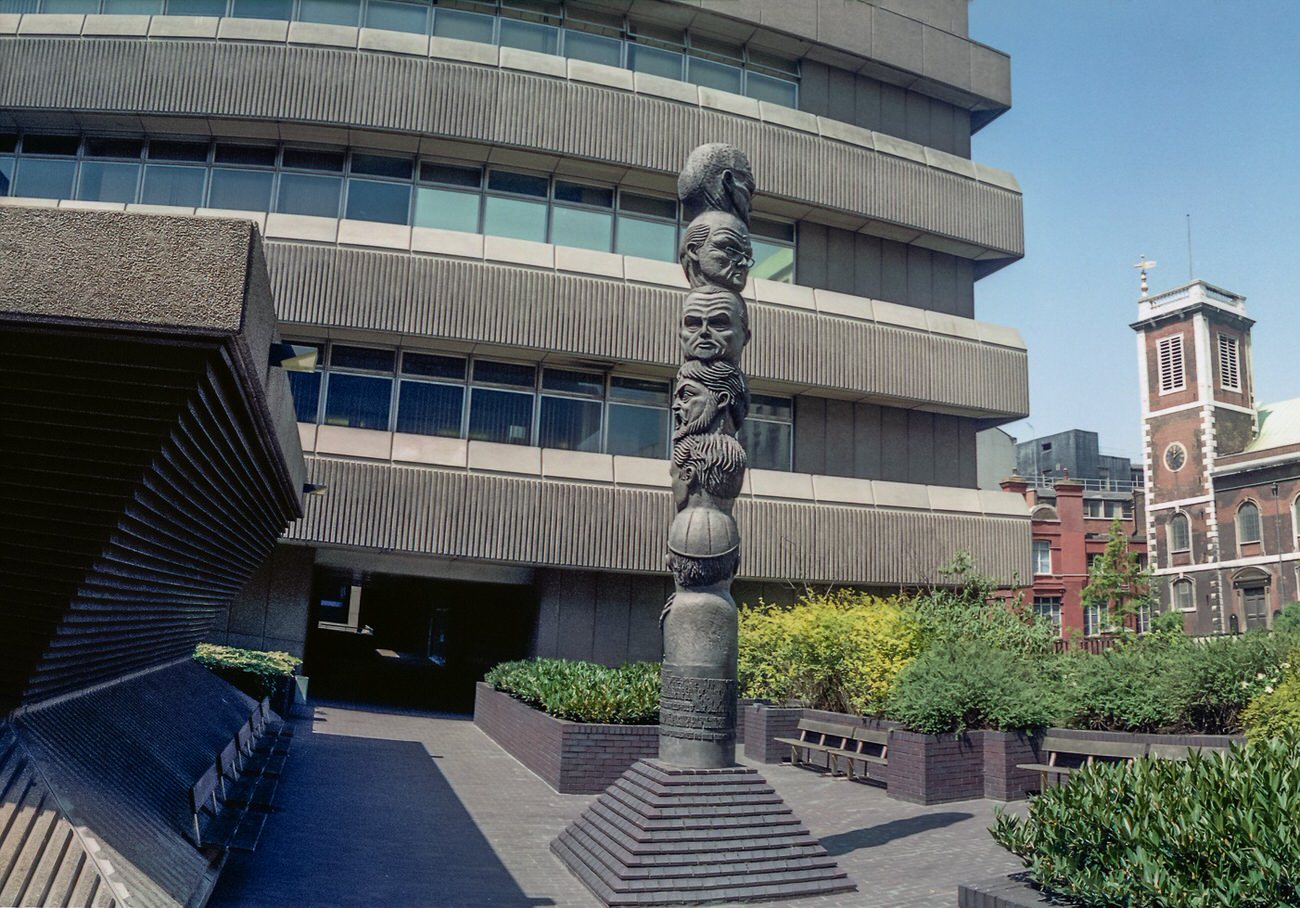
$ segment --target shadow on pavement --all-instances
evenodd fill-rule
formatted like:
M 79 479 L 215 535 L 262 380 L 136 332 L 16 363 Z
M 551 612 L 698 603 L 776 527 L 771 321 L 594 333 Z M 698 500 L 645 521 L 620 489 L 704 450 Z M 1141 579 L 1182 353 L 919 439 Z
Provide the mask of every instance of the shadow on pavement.
M 867 827 L 821 838 L 820 842 L 831 856 L 841 856 L 860 849 L 880 846 L 897 839 L 949 826 L 972 818 L 974 814 L 963 812 L 940 812 L 887 822 L 876 826 Z
M 527 897 L 503 865 L 424 747 L 417 743 L 307 733 L 307 723 L 302 723 L 261 841 L 253 854 L 232 853 L 209 905 L 213 908 L 252 908 L 256 906 L 386 906 L 390 908 L 478 908 L 485 905 L 518 908 L 554 905 L 552 899 Z

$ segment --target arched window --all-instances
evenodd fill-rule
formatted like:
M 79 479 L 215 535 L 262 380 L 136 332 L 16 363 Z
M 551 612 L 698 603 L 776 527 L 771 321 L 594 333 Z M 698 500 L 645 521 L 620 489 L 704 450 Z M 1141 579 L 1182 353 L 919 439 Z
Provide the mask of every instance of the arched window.
M 1171 552 L 1181 552 L 1190 550 L 1190 529 L 1188 517 L 1185 513 L 1179 512 L 1173 515 L 1168 525 L 1169 548 Z
M 1246 501 L 1238 509 L 1236 517 L 1238 544 L 1257 543 L 1261 541 L 1261 531 L 1259 509 L 1253 501 Z
M 1059 521 L 1059 515 L 1055 507 L 1044 504 L 1035 507 L 1031 514 L 1031 520 L 1052 521 Z
M 1181 579 L 1175 581 L 1172 585 L 1172 606 L 1175 610 L 1188 611 L 1193 610 L 1195 606 L 1193 583 L 1189 580 Z
M 1298 542 L 1300 542 L 1300 495 L 1293 501 L 1292 508 L 1293 532 Z

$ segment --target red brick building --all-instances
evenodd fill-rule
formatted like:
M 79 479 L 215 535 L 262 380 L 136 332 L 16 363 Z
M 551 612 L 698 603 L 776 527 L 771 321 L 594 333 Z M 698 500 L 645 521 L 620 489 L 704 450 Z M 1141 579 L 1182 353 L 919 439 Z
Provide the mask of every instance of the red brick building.
M 1227 633 L 1270 625 L 1280 607 L 1298 598 L 1297 500 L 1300 496 L 1300 399 L 1256 406 L 1250 354 L 1252 320 L 1246 316 L 1244 297 L 1198 281 L 1139 301 L 1139 320 L 1131 326 L 1137 333 L 1144 430 L 1144 459 L 1146 471 L 1146 534 L 1151 541 L 1162 608 L 1182 610 L 1189 633 Z
M 1101 493 L 1088 490 L 1086 481 L 1059 479 L 1049 484 L 1035 484 L 1019 476 L 1012 476 L 1001 483 L 1001 489 L 1024 495 L 1032 515 L 1033 571 L 1032 583 L 1021 591 L 1037 613 L 1055 624 L 1063 637 L 1100 635 L 1113 627 L 1113 619 L 1102 604 L 1083 602 L 1082 591 L 1087 584 L 1090 563 L 1105 550 L 1113 516 L 1105 516 L 1114 509 L 1090 506 L 1102 500 Z M 1123 508 L 1120 516 L 1129 539 L 1129 546 L 1144 564 L 1148 553 L 1146 539 L 1142 531 L 1145 522 L 1140 498 Z M 1128 622 L 1136 629 L 1144 629 L 1149 616 L 1143 613 Z

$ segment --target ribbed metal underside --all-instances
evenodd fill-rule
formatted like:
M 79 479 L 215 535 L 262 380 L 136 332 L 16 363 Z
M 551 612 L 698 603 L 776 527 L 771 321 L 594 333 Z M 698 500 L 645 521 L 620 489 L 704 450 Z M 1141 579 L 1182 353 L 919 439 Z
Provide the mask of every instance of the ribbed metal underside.
M 188 655 L 219 611 L 267 555 L 287 517 L 282 490 L 265 478 L 265 455 L 254 454 L 247 404 L 240 397 L 227 351 L 216 341 L 163 343 L 109 332 L 36 331 L 7 325 L 0 333 L 0 622 L 0 713 L 21 701 L 34 702 Z
M 207 670 L 187 660 L 34 709 L 0 725 L 0 905 L 67 905 L 124 908 L 171 908 L 203 900 L 216 875 L 213 860 L 190 841 L 189 791 L 246 720 L 256 704 Z

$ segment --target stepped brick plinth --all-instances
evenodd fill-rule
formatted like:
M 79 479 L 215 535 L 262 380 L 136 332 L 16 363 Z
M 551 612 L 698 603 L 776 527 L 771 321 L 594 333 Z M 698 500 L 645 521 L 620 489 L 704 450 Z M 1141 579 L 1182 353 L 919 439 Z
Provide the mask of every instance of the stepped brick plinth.
M 855 886 L 756 769 L 738 766 L 720 769 L 677 768 L 654 760 L 641 760 L 635 764 L 551 844 L 552 850 L 606 906 L 706 904 L 720 902 L 797 898 L 855 890 Z

